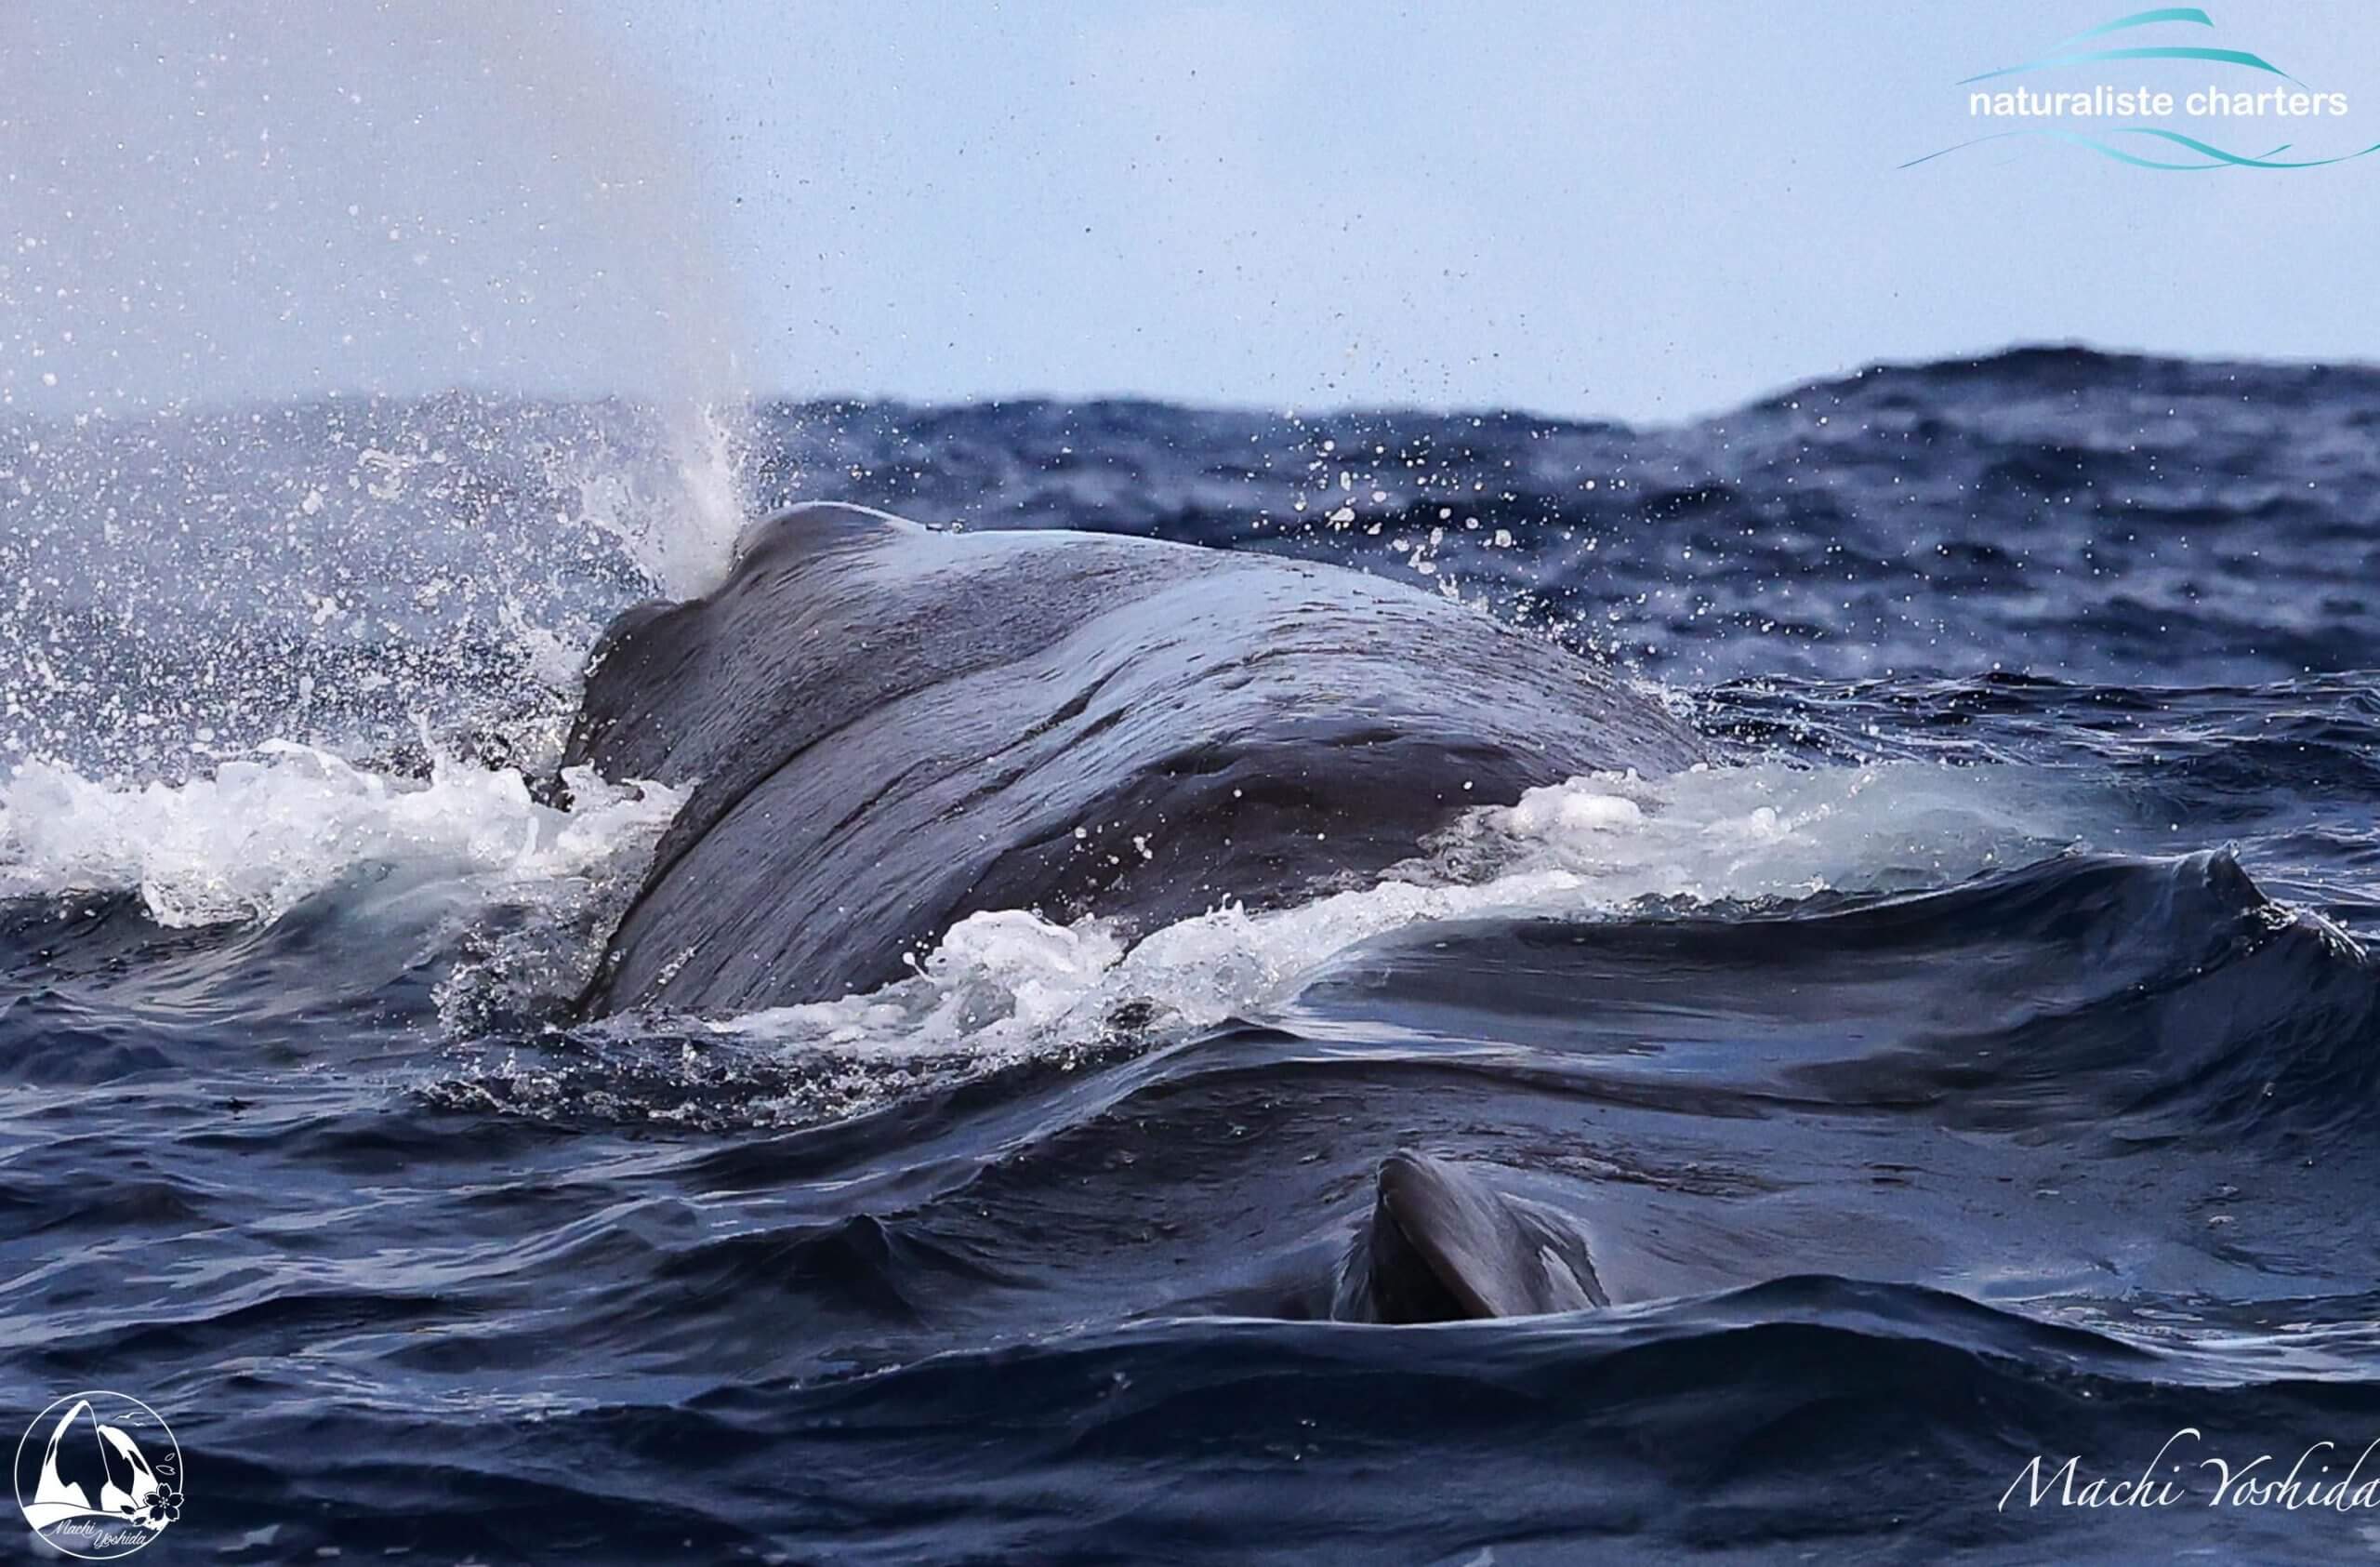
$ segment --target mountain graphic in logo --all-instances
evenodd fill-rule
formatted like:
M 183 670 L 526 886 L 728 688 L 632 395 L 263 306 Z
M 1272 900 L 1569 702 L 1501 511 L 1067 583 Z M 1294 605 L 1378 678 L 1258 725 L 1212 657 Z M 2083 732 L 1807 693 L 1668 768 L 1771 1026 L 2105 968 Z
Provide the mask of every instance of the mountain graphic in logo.
M 15 1474 L 19 1504 L 29 1524 L 50 1544 L 73 1556 L 99 1560 L 126 1555 L 151 1542 L 180 1515 L 179 1451 L 161 1418 L 139 1401 L 103 1391 L 61 1398 L 36 1418 L 20 1446 Z

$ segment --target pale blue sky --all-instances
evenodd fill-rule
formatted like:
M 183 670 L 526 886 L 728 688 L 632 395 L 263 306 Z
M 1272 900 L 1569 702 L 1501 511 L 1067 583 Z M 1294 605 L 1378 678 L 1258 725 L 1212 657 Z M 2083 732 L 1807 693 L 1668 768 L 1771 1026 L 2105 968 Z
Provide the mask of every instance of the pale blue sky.
M 1036 5 L 541 3 L 286 8 L 231 0 L 186 9 L 33 0 L 0 20 L 1 397 L 40 407 L 446 384 L 880 393 L 923 398 L 1124 392 L 1260 405 L 1490 405 L 1654 420 L 1700 415 L 1779 385 L 1862 365 L 2063 338 L 2179 352 L 2380 360 L 2368 280 L 2380 238 L 2380 159 L 2303 171 L 2149 172 L 2043 140 L 1993 144 L 1906 170 L 1897 164 L 1977 133 L 1957 81 L 2137 7 L 2037 0 L 1987 7 L 1678 5 Z M 2248 133 L 2314 153 L 2380 142 L 2380 14 L 2367 6 L 2224 2 L 2191 40 L 2250 49 L 2355 105 L 2346 123 Z M 2209 66 L 2155 61 L 2122 75 L 2184 89 L 2212 79 Z

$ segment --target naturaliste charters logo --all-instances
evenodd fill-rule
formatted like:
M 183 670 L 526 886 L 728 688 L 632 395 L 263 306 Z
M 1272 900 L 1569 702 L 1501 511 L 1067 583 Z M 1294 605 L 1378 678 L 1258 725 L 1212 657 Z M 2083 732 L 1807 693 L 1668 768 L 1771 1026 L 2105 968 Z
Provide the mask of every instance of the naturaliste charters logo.
M 179 1448 L 164 1419 L 140 1401 L 107 1390 L 85 1390 L 57 1400 L 35 1417 L 18 1446 L 14 1473 L 17 1501 L 28 1523 L 44 1541 L 69 1556 L 101 1561 L 127 1556 L 154 1541 L 180 1516 L 183 1471 Z
M 2255 51 L 2195 42 L 2174 29 L 2215 26 L 2206 10 L 2175 6 L 2134 13 L 2065 38 L 2036 58 L 1961 79 L 1969 118 L 1989 123 L 2017 122 L 1901 164 L 1906 169 L 1971 148 L 2018 138 L 2043 139 L 2086 150 L 2125 165 L 2153 170 L 2307 169 L 2353 162 L 2380 150 L 2342 134 L 2352 107 L 2346 90 L 2316 90 Z M 2067 86 L 2077 72 L 2106 76 L 2118 67 L 2137 67 L 2127 79 Z M 2173 67 L 2163 62 L 2182 62 L 2193 73 L 2188 82 L 2161 80 Z M 2278 123 L 2293 124 L 2290 139 L 2268 145 Z M 2188 129 L 2154 122 L 2179 119 Z M 2026 80 L 2044 73 L 2059 73 L 2040 82 Z

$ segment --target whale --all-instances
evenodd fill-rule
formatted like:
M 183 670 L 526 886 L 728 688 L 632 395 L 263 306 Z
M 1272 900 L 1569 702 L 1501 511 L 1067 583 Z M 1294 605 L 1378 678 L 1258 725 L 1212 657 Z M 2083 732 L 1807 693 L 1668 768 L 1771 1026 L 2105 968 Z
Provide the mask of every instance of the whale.
M 954 923 L 973 913 L 1023 909 L 1061 923 L 1096 915 L 1128 937 L 1227 904 L 1258 910 L 1373 881 L 1468 810 L 1515 802 L 1525 790 L 1598 771 L 1671 772 L 1706 758 L 1692 726 L 1610 668 L 1447 596 L 1344 567 L 1264 554 L 1087 532 L 941 530 L 856 506 L 813 502 L 754 524 L 721 585 L 697 599 L 631 606 L 596 642 L 562 761 L 616 780 L 658 780 L 684 796 L 578 1003 L 586 1016 L 642 1008 L 709 1016 L 838 998 L 902 978 Z

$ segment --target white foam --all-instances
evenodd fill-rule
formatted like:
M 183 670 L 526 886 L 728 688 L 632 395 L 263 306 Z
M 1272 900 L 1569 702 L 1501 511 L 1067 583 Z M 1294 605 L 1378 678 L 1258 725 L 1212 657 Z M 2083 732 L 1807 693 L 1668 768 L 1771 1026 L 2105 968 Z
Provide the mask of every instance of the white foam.
M 655 784 L 610 785 L 584 768 L 565 774 L 575 803 L 566 810 L 537 803 L 522 774 L 439 760 L 426 780 L 389 777 L 308 746 L 274 741 L 192 781 L 129 786 L 92 780 L 54 763 L 25 762 L 0 781 L 0 896 L 97 891 L 136 891 L 152 920 L 173 928 L 279 918 L 306 899 L 366 867 L 397 870 L 407 884 L 449 882 L 469 896 L 494 901 L 562 881 L 588 878 L 646 851 L 678 807 L 680 794 Z
M 1371 937 L 1415 924 L 1488 914 L 1598 916 L 1649 897 L 1695 903 L 1940 884 L 2121 830 L 2111 801 L 2047 770 L 1900 763 L 1812 770 L 1774 764 L 1693 770 L 1663 779 L 1601 774 L 1531 791 L 1514 804 L 1474 810 L 1421 855 L 1369 884 L 1264 913 L 1223 907 L 1128 941 L 1106 921 L 1060 925 L 1021 910 L 982 913 L 957 923 L 906 979 L 869 993 L 690 1026 L 805 1067 L 799 1100 L 746 1107 L 760 1118 L 803 1121 L 857 1110 L 923 1079 L 974 1075 L 1032 1057 L 1063 1058 L 1109 1036 L 1116 1008 L 1132 1003 L 1168 1028 L 1194 1028 L 1280 1006 L 1331 958 Z M 574 768 L 569 809 L 537 803 L 521 773 L 438 759 L 427 778 L 391 777 L 309 747 L 275 742 L 193 781 L 130 786 L 92 780 L 54 764 L 24 764 L 0 782 L 0 896 L 100 889 L 136 892 L 152 918 L 171 927 L 274 919 L 367 870 L 377 942 L 461 957 L 439 996 L 448 1025 L 468 1035 L 518 1015 L 515 1003 L 574 994 L 682 795 L 654 783 L 615 785 Z M 626 1016 L 598 1029 L 633 1041 L 678 1022 Z M 409 936 L 425 924 L 441 935 L 423 949 Z
M 1515 805 L 1474 811 L 1428 853 L 1362 890 L 1342 892 L 1275 912 L 1225 908 L 1162 928 L 1129 946 L 1102 920 L 1060 926 L 1021 910 L 979 914 L 959 923 L 909 978 L 863 997 L 762 1011 L 709 1027 L 745 1039 L 864 1062 L 934 1062 L 970 1072 L 1083 1044 L 1119 1003 L 1147 1003 L 1177 1025 L 1198 1026 L 1277 1006 L 1329 958 L 1369 937 L 1415 923 L 1488 914 L 1594 916 L 1651 897 L 1699 903 L 1935 885 L 2055 853 L 2111 824 L 2109 805 L 2041 771 L 1897 762 L 1853 768 L 1805 769 L 1776 764 L 1705 768 L 1655 780 L 1606 773 L 1529 791 Z M 847 1081 L 836 1086 L 847 1109 L 858 1096 Z

